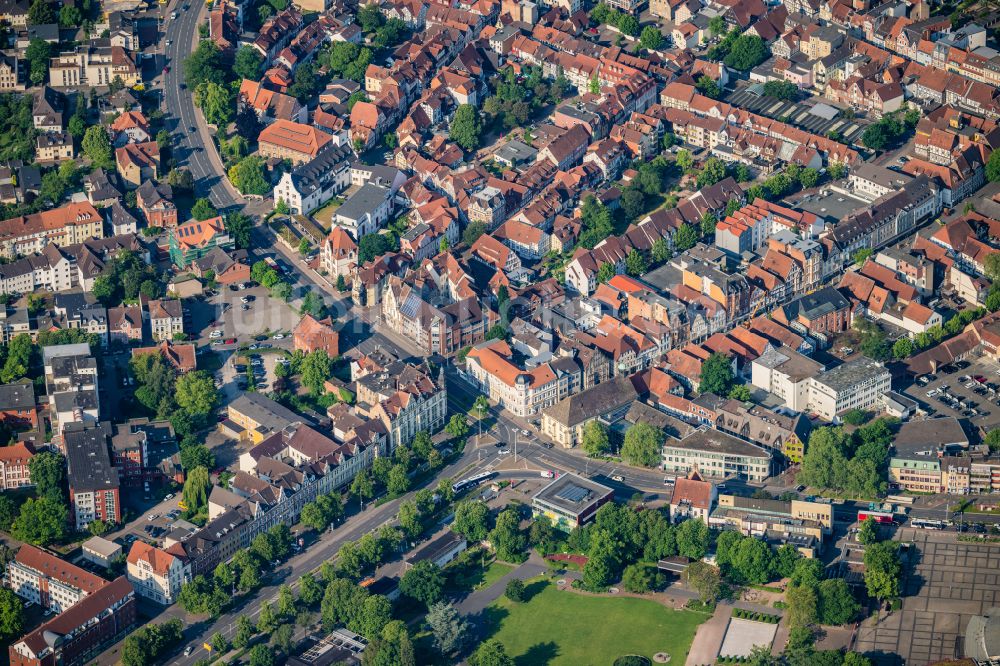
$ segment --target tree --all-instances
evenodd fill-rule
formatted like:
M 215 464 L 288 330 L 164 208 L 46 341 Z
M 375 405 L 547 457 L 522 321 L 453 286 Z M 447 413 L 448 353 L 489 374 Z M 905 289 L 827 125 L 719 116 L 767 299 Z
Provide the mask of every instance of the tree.
M 504 595 L 510 600 L 517 603 L 525 601 L 525 586 L 523 581 L 517 578 L 513 578 L 506 584 Z
M 275 657 L 272 651 L 266 646 L 262 644 L 258 644 L 252 647 L 248 653 L 249 661 L 249 666 L 274 666 L 275 662 Z
M 48 42 L 39 38 L 30 39 L 29 45 L 25 52 L 24 58 L 28 63 L 29 79 L 32 85 L 40 85 L 44 83 L 48 75 L 50 59 L 53 53 L 53 46 Z
M 686 223 L 682 223 L 678 228 L 674 236 L 674 243 L 675 249 L 679 252 L 684 252 L 692 248 L 698 242 L 698 235 L 694 228 Z
M 455 532 L 462 535 L 470 542 L 476 543 L 484 540 L 488 535 L 490 528 L 489 518 L 490 514 L 489 507 L 483 502 L 479 500 L 466 500 L 455 505 L 454 512 L 454 518 L 451 529 Z
M 732 567 L 738 574 L 740 580 L 752 584 L 762 584 L 767 582 L 770 578 L 773 554 L 770 548 L 765 542 L 754 539 L 743 539 L 736 547 L 732 555 Z
M 823 566 L 820 561 L 812 558 L 801 558 L 796 564 L 789 581 L 792 586 L 809 586 L 816 587 L 824 576 Z
M 196 200 L 191 209 L 191 215 L 195 220 L 202 221 L 210 219 L 218 216 L 218 212 L 209 199 L 205 198 L 200 198 Z
M 819 608 L 818 614 L 820 623 L 828 625 L 843 625 L 853 620 L 861 608 L 854 598 L 845 580 L 837 578 L 823 580 L 818 586 Z
M 636 188 L 629 187 L 624 190 L 621 199 L 621 207 L 628 219 L 635 219 L 643 212 L 645 205 L 645 196 L 642 191 Z
M 654 467 L 660 461 L 660 453 L 664 438 L 662 430 L 650 424 L 641 422 L 630 426 L 626 432 L 621 451 L 622 458 L 629 464 L 648 467 Z
M 656 26 L 648 25 L 642 29 L 640 36 L 640 42 L 643 47 L 649 50 L 656 50 L 661 47 L 663 40 L 662 35 Z
M 22 602 L 14 592 L 7 588 L 0 588 L 0 639 L 8 642 L 20 636 L 23 630 L 23 611 Z
M 485 227 L 484 223 L 477 221 L 471 221 L 468 225 L 464 231 L 463 230 L 462 240 L 465 244 L 471 247 L 485 231 Z
M 686 584 L 698 593 L 700 600 L 705 604 L 713 603 L 718 599 L 721 589 L 721 576 L 718 568 L 701 561 L 696 561 L 689 564 L 682 576 Z
M 175 387 L 175 398 L 179 407 L 192 415 L 199 416 L 206 415 L 214 411 L 219 401 L 219 396 L 213 378 L 205 371 L 195 371 L 186 373 L 177 379 Z
M 11 532 L 15 539 L 28 542 L 40 546 L 47 545 L 63 538 L 68 515 L 68 510 L 64 504 L 43 496 L 38 498 L 28 498 L 21 507 L 18 517 L 14 521 Z
M 847 459 L 845 452 L 849 444 L 849 436 L 840 428 L 825 427 L 814 430 L 810 435 L 798 479 L 800 483 L 821 488 L 842 489 L 846 483 Z
M 676 528 L 675 535 L 677 548 L 680 555 L 694 559 L 701 559 L 708 551 L 711 541 L 710 529 L 700 520 L 689 519 L 684 521 Z
M 385 18 L 377 4 L 373 3 L 361 6 L 358 11 L 357 16 L 358 22 L 362 29 L 366 33 L 371 33 L 381 26 L 385 23 Z
M 48 498 L 57 503 L 62 503 L 65 498 L 64 486 L 65 482 L 65 458 L 60 454 L 49 451 L 40 451 L 29 460 L 29 471 L 32 483 L 35 485 L 36 491 L 39 496 Z
M 611 280 L 616 274 L 616 270 L 614 265 L 606 262 L 601 265 L 598 271 L 596 278 L 598 283 L 605 283 Z
M 350 628 L 360 634 L 366 636 L 379 635 L 392 618 L 392 603 L 383 595 L 374 594 L 365 598 Z
M 862 522 L 858 532 L 857 540 L 863 545 L 868 546 L 878 542 L 878 527 L 874 519 L 869 516 Z
M 747 71 L 760 64 L 769 57 L 769 50 L 761 38 L 755 35 L 744 34 L 736 38 L 729 53 L 724 60 L 725 64 L 731 68 L 743 71 Z
M 619 20 L 617 26 L 620 32 L 629 36 L 634 36 L 639 33 L 639 23 L 635 16 L 629 14 L 625 14 Z
M 807 168 L 800 171 L 799 180 L 800 184 L 803 189 L 809 189 L 815 186 L 819 179 L 819 172 L 815 169 L 811 168 Z
M 401 495 L 409 490 L 410 482 L 407 472 L 406 465 L 398 464 L 393 466 L 389 472 L 386 486 L 389 493 L 396 496 Z
M 56 15 L 54 10 L 50 4 L 45 0 L 34 0 L 29 7 L 28 16 L 28 23 L 34 25 L 50 24 L 56 22 Z
M 333 361 L 325 350 L 317 349 L 305 355 L 301 363 L 301 384 L 309 389 L 310 393 L 315 396 L 320 396 L 325 392 L 324 384 L 331 377 L 333 369 Z
M 254 81 L 260 80 L 263 59 L 257 50 L 248 44 L 243 44 L 237 51 L 234 59 L 233 72 L 237 77 Z
M 986 433 L 983 441 L 988 447 L 991 452 L 996 452 L 1000 451 L 1000 428 L 996 428 Z
M 447 433 L 456 438 L 463 437 L 468 434 L 469 428 L 465 414 L 454 414 L 446 425 L 445 429 Z
M 461 650 L 469 641 L 471 630 L 470 624 L 462 617 L 451 603 L 437 602 L 431 605 L 425 619 L 434 638 L 435 647 L 445 656 L 451 655 Z
M 898 552 L 899 543 L 892 541 L 885 541 L 874 544 L 866 549 L 864 556 L 865 571 L 864 576 L 865 585 L 869 596 L 881 600 L 897 597 L 899 593 L 902 568 Z
M 657 576 L 652 567 L 640 563 L 636 563 L 625 568 L 622 577 L 622 584 L 625 589 L 630 592 L 640 594 L 650 592 L 658 586 Z
M 777 549 L 775 557 L 773 561 L 773 572 L 780 578 L 786 578 L 792 575 L 796 565 L 801 556 L 793 545 L 789 544 L 784 544 Z
M 585 452 L 589 455 L 593 457 L 601 456 L 610 450 L 610 445 L 606 425 L 595 419 L 588 422 L 584 427 L 583 432 L 582 445 Z
M 764 94 L 777 99 L 793 101 L 798 97 L 798 87 L 794 84 L 788 81 L 779 81 L 775 80 L 766 82 L 763 89 Z
M 362 470 L 353 479 L 350 490 L 351 494 L 359 498 L 362 502 L 366 499 L 372 497 L 374 493 L 374 486 L 370 476 L 367 470 Z
M 493 530 L 489 534 L 489 539 L 499 559 L 509 562 L 521 562 L 524 557 L 522 552 L 526 545 L 526 538 L 519 528 L 520 517 L 516 508 L 510 507 L 498 513 Z
M 245 649 L 256 632 L 255 628 L 251 620 L 245 615 L 240 615 L 237 621 L 237 626 L 233 641 L 233 647 L 240 649 Z
M 438 566 L 432 562 L 424 560 L 419 562 L 406 571 L 399 581 L 399 589 L 401 593 L 423 604 L 428 607 L 441 599 L 445 580 L 444 575 Z
M 479 145 L 482 126 L 477 107 L 469 104 L 463 104 L 458 107 L 452 120 L 449 133 L 450 138 L 461 147 L 468 151 L 474 151 Z
M 204 81 L 195 88 L 193 100 L 195 104 L 201 109 L 208 123 L 221 127 L 225 127 L 232 121 L 235 111 L 234 93 L 229 86 L 211 81 Z
M 661 264 L 670 258 L 670 249 L 665 239 L 659 237 L 653 244 L 650 252 L 652 261 L 655 264 Z
M 987 179 L 991 182 L 996 182 L 1000 181 L 1000 152 L 996 151 L 992 151 L 986 165 L 986 173 Z
M 648 263 L 644 255 L 636 249 L 631 249 L 626 257 L 626 273 L 631 276 L 638 277 L 644 274 L 648 269 Z
M 799 627 L 814 624 L 818 619 L 818 600 L 816 589 L 811 586 L 792 586 L 787 590 L 786 595 L 787 610 L 786 615 L 790 627 Z
M 893 357 L 898 360 L 903 360 L 907 358 L 912 354 L 914 350 L 912 341 L 908 338 L 903 337 L 898 339 L 893 345 L 892 352 Z
M 185 81 L 189 88 L 193 90 L 197 89 L 200 84 L 207 82 L 222 84 L 225 79 L 221 52 L 217 44 L 211 40 L 206 39 L 200 41 L 194 52 L 186 58 L 183 64 Z
M 699 387 L 699 393 L 714 393 L 720 396 L 727 396 L 733 384 L 734 378 L 731 359 L 723 353 L 715 352 L 702 364 Z
M 88 128 L 85 133 L 81 145 L 82 150 L 95 166 L 107 169 L 113 168 L 114 164 L 113 151 L 107 131 L 103 126 L 96 125 Z
M 514 662 L 512 658 L 508 656 L 502 643 L 495 639 L 488 639 L 480 644 L 476 651 L 469 659 L 470 666 L 514 666 Z
M 208 502 L 208 495 L 211 485 L 208 470 L 203 467 L 198 467 L 189 471 L 183 487 L 182 493 L 184 501 L 188 508 L 186 511 L 187 515 L 192 516 L 207 508 Z
M 229 169 L 228 174 L 230 180 L 233 184 L 242 194 L 265 195 L 271 191 L 270 184 L 265 175 L 263 159 L 255 155 L 244 158 Z

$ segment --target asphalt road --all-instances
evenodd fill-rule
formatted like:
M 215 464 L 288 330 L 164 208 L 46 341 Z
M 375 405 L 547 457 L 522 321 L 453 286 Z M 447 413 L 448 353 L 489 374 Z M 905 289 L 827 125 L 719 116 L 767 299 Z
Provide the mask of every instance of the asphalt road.
M 207 13 L 206 5 L 198 0 L 177 1 L 162 7 L 165 35 L 163 44 L 164 64 L 169 70 L 165 75 L 161 73 L 164 111 L 167 129 L 173 134 L 173 150 L 176 166 L 188 168 L 195 180 L 197 195 L 208 196 L 218 209 L 228 209 L 245 203 L 222 174 L 222 166 L 204 120 L 194 106 L 191 92 L 184 83 L 183 61 L 196 47 L 198 40 L 197 28 Z M 177 19 L 170 18 L 176 10 Z M 186 10 L 182 9 L 185 4 L 190 7 Z

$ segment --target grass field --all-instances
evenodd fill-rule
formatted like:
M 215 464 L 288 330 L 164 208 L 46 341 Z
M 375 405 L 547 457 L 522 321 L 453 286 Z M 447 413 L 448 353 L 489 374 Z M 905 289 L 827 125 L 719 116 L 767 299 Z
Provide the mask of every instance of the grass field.
M 553 583 L 536 579 L 528 585 L 529 601 L 517 604 L 502 596 L 486 610 L 485 619 L 493 637 L 501 641 L 518 666 L 608 666 L 619 656 L 626 654 L 640 654 L 651 658 L 657 651 L 670 653 L 672 664 L 684 664 L 697 628 L 708 616 L 695 612 L 671 610 L 651 600 L 624 597 L 616 598 L 587 596 L 570 591 L 559 591 Z
M 479 574 L 472 578 L 474 589 L 484 589 L 489 587 L 506 574 L 513 570 L 515 567 L 511 565 L 494 561 L 484 570 L 480 568 Z

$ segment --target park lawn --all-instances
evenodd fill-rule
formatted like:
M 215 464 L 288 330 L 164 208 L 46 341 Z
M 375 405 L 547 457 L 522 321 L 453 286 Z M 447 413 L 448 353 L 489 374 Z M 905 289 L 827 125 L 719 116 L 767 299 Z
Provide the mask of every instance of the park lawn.
M 492 637 L 500 641 L 518 666 L 545 664 L 549 666 L 609 666 L 619 655 L 638 654 L 651 658 L 658 652 L 668 652 L 672 664 L 684 664 L 698 625 L 707 619 L 708 615 L 687 611 L 676 611 L 651 600 L 628 597 L 593 597 L 567 590 L 561 591 L 548 581 L 537 579 L 528 584 L 529 602 L 515 603 L 502 596 L 486 610 L 486 619 L 492 630 Z

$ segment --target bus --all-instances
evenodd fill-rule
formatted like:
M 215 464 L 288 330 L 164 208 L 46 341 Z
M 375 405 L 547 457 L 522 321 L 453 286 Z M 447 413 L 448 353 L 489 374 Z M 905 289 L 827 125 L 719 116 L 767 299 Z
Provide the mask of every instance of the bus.
M 484 482 L 497 476 L 496 472 L 483 472 L 454 483 L 452 487 L 454 493 L 459 493 L 469 489 L 474 488 Z
M 894 514 L 885 512 L 866 510 L 862 510 L 858 512 L 858 522 L 863 522 L 869 517 L 879 524 L 892 524 L 894 521 Z
M 915 528 L 938 530 L 943 530 L 947 528 L 948 524 L 947 522 L 940 520 L 920 519 L 911 520 L 911 526 Z

